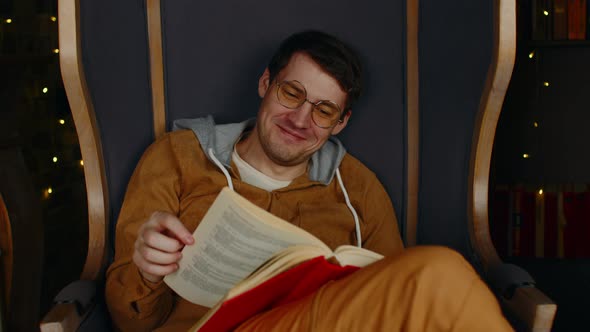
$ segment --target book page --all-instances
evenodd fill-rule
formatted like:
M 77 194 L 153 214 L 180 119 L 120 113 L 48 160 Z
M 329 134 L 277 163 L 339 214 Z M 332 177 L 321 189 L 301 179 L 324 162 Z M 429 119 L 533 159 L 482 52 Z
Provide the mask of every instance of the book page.
M 350 265 L 353 266 L 364 267 L 370 264 L 383 258 L 383 256 L 379 254 L 372 251 L 354 246 L 348 245 L 342 245 L 337 248 L 334 252 L 334 256 L 342 266 Z
M 321 248 L 315 246 L 303 245 L 295 245 L 282 250 L 274 255 L 255 271 L 246 278 L 233 287 L 228 294 L 228 298 L 236 296 L 285 271 L 303 262 L 316 257 L 321 256 L 332 255 Z
M 229 189 L 224 188 L 206 214 L 194 233 L 195 244 L 185 247 L 182 252 L 183 257 L 179 263 L 179 268 L 176 272 L 165 277 L 164 281 L 181 296 L 193 303 L 209 307 L 214 305 L 236 284 L 255 270 L 278 251 L 297 244 L 307 244 L 328 248 L 319 239 L 299 228 L 261 209 Z

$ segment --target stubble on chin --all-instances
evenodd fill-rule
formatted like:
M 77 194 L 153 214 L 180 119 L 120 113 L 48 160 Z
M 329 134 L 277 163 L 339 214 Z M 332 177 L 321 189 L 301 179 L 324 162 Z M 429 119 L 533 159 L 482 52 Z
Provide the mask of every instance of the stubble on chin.
M 279 165 L 284 166 L 292 166 L 297 165 L 305 161 L 306 157 L 305 158 L 304 153 L 291 151 L 290 147 L 286 144 L 282 143 L 274 142 L 270 136 L 271 136 L 268 132 L 264 135 L 260 134 L 260 141 L 263 149 L 268 158 Z

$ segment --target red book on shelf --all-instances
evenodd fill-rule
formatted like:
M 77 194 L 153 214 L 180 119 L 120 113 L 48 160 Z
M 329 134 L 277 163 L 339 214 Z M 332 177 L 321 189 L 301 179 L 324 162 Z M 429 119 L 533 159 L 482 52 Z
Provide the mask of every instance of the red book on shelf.
M 558 238 L 559 234 L 558 211 L 558 199 L 556 193 L 547 192 L 543 195 L 545 195 L 545 214 L 544 221 L 545 219 L 544 230 L 545 241 L 544 244 L 544 257 L 549 258 L 558 257 Z
M 573 40 L 584 40 L 586 37 L 586 19 L 587 21 L 586 12 L 586 0 L 568 0 L 567 8 L 568 16 L 567 14 L 568 26 L 568 39 Z
M 191 329 L 191 331 L 208 332 L 220 332 L 233 330 L 250 318 L 259 313 L 304 297 L 314 292 L 329 281 L 340 279 L 360 269 L 354 266 L 341 266 L 330 263 L 323 257 L 317 257 L 288 270 L 241 294 L 226 300 L 220 305 L 213 308 L 210 315 L 205 317 Z
M 590 192 L 564 192 L 564 198 L 563 207 L 566 220 L 566 225 L 564 233 L 564 245 L 565 257 L 570 258 L 584 258 L 590 256 L 590 241 L 588 241 L 588 235 L 590 232 Z

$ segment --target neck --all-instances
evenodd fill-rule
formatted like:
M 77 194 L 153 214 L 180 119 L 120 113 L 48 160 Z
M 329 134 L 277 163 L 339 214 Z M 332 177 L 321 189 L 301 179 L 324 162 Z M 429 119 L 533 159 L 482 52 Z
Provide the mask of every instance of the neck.
M 296 165 L 281 165 L 269 158 L 262 147 L 255 132 L 254 131 L 241 140 L 236 144 L 236 148 L 239 155 L 243 160 L 262 173 L 276 180 L 289 181 L 294 179 L 306 172 L 308 162 L 303 162 Z

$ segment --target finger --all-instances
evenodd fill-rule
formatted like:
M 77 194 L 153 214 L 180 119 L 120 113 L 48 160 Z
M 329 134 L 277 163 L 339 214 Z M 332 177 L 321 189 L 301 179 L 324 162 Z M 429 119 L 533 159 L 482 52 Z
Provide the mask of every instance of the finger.
M 147 246 L 160 251 L 171 253 L 178 252 L 185 245 L 174 238 L 172 238 L 158 232 L 153 229 L 146 229 L 142 235 L 138 240 L 139 240 L 137 248 L 139 248 L 143 245 Z
M 150 247 L 144 246 L 139 246 L 138 250 L 141 256 L 148 262 L 154 264 L 164 265 L 173 264 L 178 262 L 183 255 L 179 252 L 169 253 L 154 249 Z
M 187 230 L 184 224 L 176 217 L 168 213 L 160 212 L 156 217 L 160 225 L 172 235 L 176 238 L 183 242 L 183 244 L 193 244 L 194 240 L 191 233 Z
M 142 271 L 154 276 L 163 277 L 171 273 L 175 272 L 178 268 L 178 264 L 175 263 L 171 264 L 167 264 L 163 265 L 150 263 L 146 260 L 136 251 L 133 256 L 133 260 L 137 267 Z

